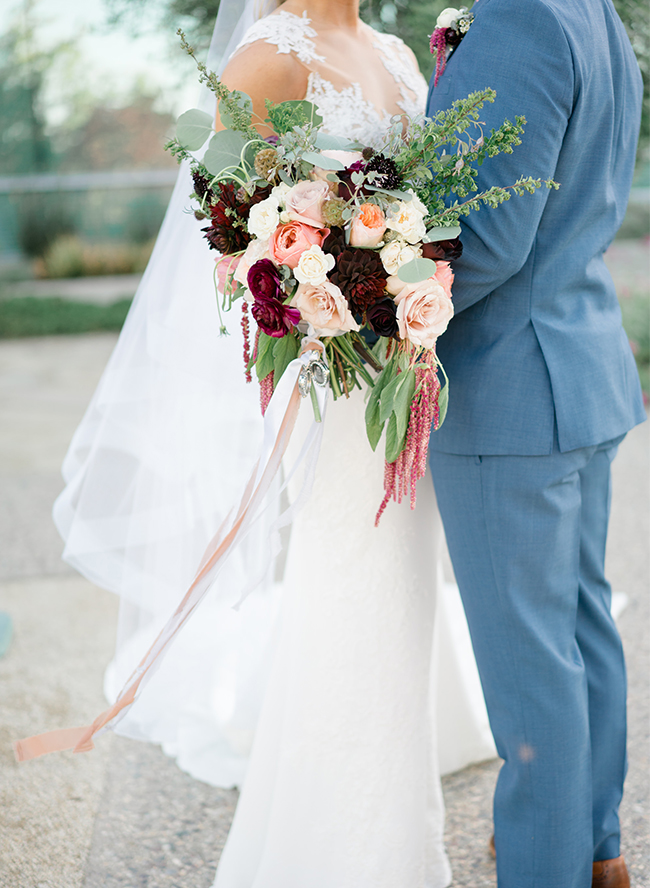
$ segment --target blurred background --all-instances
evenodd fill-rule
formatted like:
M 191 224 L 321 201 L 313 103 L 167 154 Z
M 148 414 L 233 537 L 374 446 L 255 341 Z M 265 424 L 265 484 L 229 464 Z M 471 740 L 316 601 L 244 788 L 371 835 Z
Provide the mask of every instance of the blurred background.
M 0 3 L 0 332 L 2 338 L 120 328 L 151 251 L 175 179 L 176 163 L 162 148 L 173 132 L 176 116 L 196 103 L 198 88 L 192 62 L 181 52 L 175 30 L 182 26 L 204 58 L 220 0 L 11 0 Z M 645 0 L 614 0 L 633 42 L 644 77 L 646 95 L 634 193 L 619 239 L 629 242 L 648 238 L 650 181 L 648 73 L 650 65 L 650 21 Z M 438 13 L 449 0 L 362 0 L 362 16 L 377 28 L 399 34 L 414 49 L 426 78 L 434 66 L 427 39 Z M 637 249 L 631 261 L 629 249 L 621 254 L 623 267 L 637 269 L 619 285 L 627 325 L 647 391 L 648 340 L 647 255 Z

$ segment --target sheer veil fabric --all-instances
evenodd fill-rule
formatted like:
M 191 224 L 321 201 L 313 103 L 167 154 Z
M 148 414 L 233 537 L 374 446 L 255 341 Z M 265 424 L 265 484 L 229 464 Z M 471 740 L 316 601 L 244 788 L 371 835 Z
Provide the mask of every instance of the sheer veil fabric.
M 151 259 L 118 342 L 84 418 L 73 439 L 63 467 L 66 487 L 54 506 L 54 520 L 66 543 L 63 558 L 93 582 L 121 596 L 117 653 L 106 674 L 106 693 L 111 701 L 189 584 L 207 542 L 238 496 L 258 452 L 262 429 L 256 385 L 245 384 L 242 369 L 242 338 L 236 311 L 227 321 L 230 336 L 221 339 L 212 280 L 214 263 L 188 206 L 192 186 L 187 167 L 182 167 Z M 267 528 L 259 526 L 224 570 L 197 617 L 188 624 L 141 699 L 119 726 L 118 733 L 159 743 L 191 775 L 217 786 L 242 785 L 279 635 L 288 629 L 276 619 L 287 584 L 282 582 L 285 563 L 281 557 L 238 613 L 231 607 L 248 578 L 262 570 Z M 438 752 L 443 773 L 494 754 L 461 606 L 452 587 L 438 598 L 433 672 L 436 676 Z M 254 23 L 279 4 L 252 0 L 245 4 L 223 1 L 209 54 L 209 66 L 219 71 Z M 210 92 L 202 91 L 201 106 L 212 113 L 215 107 Z

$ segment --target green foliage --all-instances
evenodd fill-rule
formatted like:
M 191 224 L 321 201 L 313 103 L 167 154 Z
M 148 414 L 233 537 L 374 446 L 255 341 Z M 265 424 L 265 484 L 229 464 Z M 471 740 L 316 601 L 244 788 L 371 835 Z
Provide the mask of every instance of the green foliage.
M 619 300 L 623 318 L 623 325 L 627 334 L 634 352 L 638 370 L 644 392 L 650 397 L 650 295 L 646 292 L 636 292 L 629 295 L 620 295 Z
M 267 99 L 266 105 L 269 123 L 276 133 L 283 135 L 291 131 L 296 127 L 307 127 L 318 126 L 322 124 L 323 118 L 318 112 L 316 106 L 306 100 L 294 101 L 286 101 L 275 105 Z
M 0 301 L 0 339 L 66 334 L 77 334 L 98 331 L 120 331 L 131 304 L 131 300 L 125 299 L 106 306 L 68 301 L 57 297 L 47 298 L 24 297 Z

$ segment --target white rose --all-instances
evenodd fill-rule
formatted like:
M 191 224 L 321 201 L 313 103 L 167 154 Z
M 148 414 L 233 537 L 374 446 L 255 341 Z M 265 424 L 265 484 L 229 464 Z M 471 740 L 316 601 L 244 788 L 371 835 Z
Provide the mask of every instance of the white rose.
M 410 202 L 424 218 L 428 215 L 428 209 L 419 198 L 413 189 L 408 189 L 408 193 L 412 194 L 412 198 Z
M 272 195 L 270 197 L 251 207 L 248 222 L 248 229 L 249 233 L 258 238 L 263 240 L 268 239 L 278 226 L 280 220 L 277 201 Z
M 298 264 L 294 271 L 295 278 L 299 283 L 306 284 L 310 284 L 315 286 L 324 283 L 327 279 L 327 273 L 335 266 L 335 258 L 330 254 L 326 254 L 319 245 L 314 244 L 302 253 Z
M 269 199 L 272 199 L 276 201 L 277 206 L 284 207 L 286 203 L 286 194 L 290 191 L 292 186 L 287 185 L 284 181 L 273 188 Z
M 386 271 L 389 275 L 396 275 L 400 267 L 410 261 L 421 256 L 421 249 L 410 245 L 401 240 L 395 240 L 388 243 L 380 252 L 380 257 Z
M 450 7 L 443 10 L 438 17 L 436 23 L 436 27 L 441 28 L 453 28 L 458 20 L 461 16 L 460 10 Z
M 387 223 L 387 227 L 395 231 L 411 244 L 416 244 L 424 238 L 427 230 L 423 220 L 427 213 L 426 209 L 419 199 L 415 198 L 409 201 L 400 201 L 390 207 Z

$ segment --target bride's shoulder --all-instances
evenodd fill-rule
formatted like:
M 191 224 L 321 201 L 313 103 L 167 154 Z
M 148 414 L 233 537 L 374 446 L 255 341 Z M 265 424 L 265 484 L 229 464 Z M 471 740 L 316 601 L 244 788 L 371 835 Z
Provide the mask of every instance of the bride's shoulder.
M 284 10 L 280 10 L 257 21 L 247 31 L 237 47 L 237 52 L 256 43 L 260 49 L 262 44 L 266 44 L 275 48 L 274 53 L 285 55 L 292 54 L 303 64 L 308 65 L 314 61 L 324 61 L 323 57 L 317 53 L 314 39 L 318 34 L 312 27 L 306 12 L 301 16 Z

